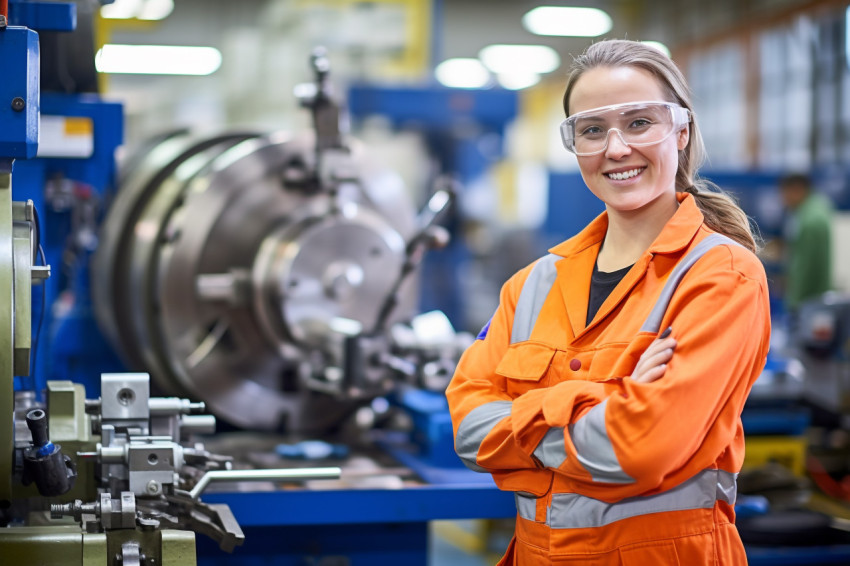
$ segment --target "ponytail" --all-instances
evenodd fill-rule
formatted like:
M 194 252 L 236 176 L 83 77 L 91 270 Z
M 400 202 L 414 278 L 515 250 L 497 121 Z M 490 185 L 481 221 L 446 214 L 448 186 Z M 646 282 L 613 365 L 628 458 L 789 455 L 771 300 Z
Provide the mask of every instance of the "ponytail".
M 729 237 L 754 253 L 758 253 L 764 243 L 755 225 L 737 203 L 733 196 L 719 188 L 716 184 L 704 179 L 697 179 L 693 185 L 683 190 L 693 195 L 697 205 L 704 217 L 704 223 L 713 230 Z

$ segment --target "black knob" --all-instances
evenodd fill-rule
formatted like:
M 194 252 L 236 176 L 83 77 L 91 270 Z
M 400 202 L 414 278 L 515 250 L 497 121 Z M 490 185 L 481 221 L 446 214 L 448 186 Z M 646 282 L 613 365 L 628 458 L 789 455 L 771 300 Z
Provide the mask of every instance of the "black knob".
M 27 425 L 31 432 L 33 440 L 33 444 L 37 447 L 41 447 L 45 445 L 49 442 L 48 431 L 47 416 L 44 410 L 40 409 L 33 409 L 27 413 L 26 417 Z

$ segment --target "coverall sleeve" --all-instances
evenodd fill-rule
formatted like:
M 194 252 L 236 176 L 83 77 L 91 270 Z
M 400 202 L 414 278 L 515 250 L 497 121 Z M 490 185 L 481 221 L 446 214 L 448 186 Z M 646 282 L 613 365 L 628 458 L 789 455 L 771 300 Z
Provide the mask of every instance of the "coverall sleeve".
M 547 388 L 530 391 L 513 400 L 507 392 L 506 378 L 496 373 L 495 369 L 509 347 L 512 324 L 517 298 L 531 267 L 519 272 L 503 286 L 500 296 L 500 305 L 490 322 L 485 336 L 477 340 L 463 354 L 446 393 L 451 413 L 456 442 L 456 451 L 467 466 L 476 471 L 491 473 L 499 488 L 512 491 L 545 492 L 552 474 L 533 454 L 535 447 L 550 428 L 541 412 L 544 400 L 551 395 L 555 395 L 562 415 L 597 405 L 607 393 L 603 385 L 583 381 L 560 384 L 554 392 Z M 522 414 L 515 413 L 519 399 L 524 399 Z
M 513 414 L 522 415 L 527 423 L 541 417 L 551 429 L 532 453 L 539 454 L 544 464 L 568 478 L 575 492 L 612 502 L 627 497 L 661 491 L 714 466 L 727 448 L 741 441 L 740 415 L 748 394 L 764 365 L 769 345 L 770 323 L 766 281 L 759 260 L 744 250 L 721 246 L 706 254 L 683 279 L 662 322 L 662 329 L 671 326 L 678 345 L 662 379 L 645 385 L 626 378 L 616 381 L 616 390 L 579 416 L 573 403 L 561 404 L 558 393 L 564 383 L 554 387 L 539 400 L 521 397 L 514 402 Z M 643 333 L 647 346 L 656 336 Z M 528 450 L 528 445 L 521 437 L 515 441 Z

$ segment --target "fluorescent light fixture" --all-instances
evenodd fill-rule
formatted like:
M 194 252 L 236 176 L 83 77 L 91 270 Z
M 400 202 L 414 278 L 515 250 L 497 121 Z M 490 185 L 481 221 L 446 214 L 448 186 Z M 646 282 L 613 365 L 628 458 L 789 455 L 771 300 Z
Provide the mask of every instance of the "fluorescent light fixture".
M 486 86 L 490 81 L 490 75 L 488 71 L 478 59 L 470 58 L 456 58 L 446 60 L 439 64 L 435 70 L 435 74 L 438 81 L 445 86 L 456 88 L 480 88 Z
M 536 73 L 509 72 L 511 73 L 501 73 L 497 75 L 497 82 L 503 87 L 510 90 L 519 90 L 530 87 L 536 84 L 540 81 L 540 75 Z
M 550 47 L 542 45 L 517 45 L 495 44 L 483 48 L 479 54 L 480 59 L 487 68 L 494 73 L 508 73 L 521 72 L 543 74 L 550 72 L 558 68 L 560 64 L 560 58 L 555 50 Z
M 115 0 L 114 3 L 102 6 L 100 12 L 101 17 L 108 19 L 130 19 L 153 20 L 161 20 L 167 17 L 173 11 L 174 5 L 173 0 Z
M 147 0 L 142 8 L 139 12 L 137 18 L 144 20 L 162 20 L 172 13 L 174 7 L 173 0 Z
M 670 57 L 671 53 L 668 47 L 664 44 L 660 42 L 654 41 L 641 41 L 641 43 L 655 48 L 662 52 L 668 57 Z
M 557 6 L 540 6 L 529 11 L 522 18 L 523 25 L 529 32 L 539 35 L 558 36 L 594 37 L 604 34 L 611 30 L 613 23 L 611 17 L 604 11 L 594 8 L 565 7 Z
M 97 71 L 103 73 L 176 75 L 208 75 L 214 72 L 220 67 L 222 60 L 221 54 L 217 49 L 210 47 L 180 46 L 106 44 L 96 53 L 95 62 Z

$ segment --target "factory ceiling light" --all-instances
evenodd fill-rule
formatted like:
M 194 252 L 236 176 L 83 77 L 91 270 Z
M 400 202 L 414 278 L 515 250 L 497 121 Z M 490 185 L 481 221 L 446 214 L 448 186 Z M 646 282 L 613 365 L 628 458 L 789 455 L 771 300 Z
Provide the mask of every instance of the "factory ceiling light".
M 496 44 L 485 47 L 479 52 L 479 56 L 484 65 L 493 73 L 513 73 L 518 72 L 544 74 L 552 71 L 558 68 L 560 64 L 560 58 L 555 50 L 550 47 L 542 45 L 516 45 Z
M 540 81 L 540 74 L 529 72 L 524 73 L 520 72 L 512 72 L 510 73 L 499 73 L 497 76 L 498 83 L 503 87 L 510 90 L 519 90 L 530 87 L 536 84 Z
M 115 0 L 114 3 L 105 5 L 101 7 L 100 16 L 106 19 L 124 19 L 161 20 L 170 15 L 174 7 L 173 0 Z
M 222 60 L 221 54 L 217 49 L 210 47 L 180 46 L 106 44 L 96 53 L 95 62 L 97 71 L 103 73 L 179 75 L 208 75 L 214 72 L 220 67 Z
M 491 79 L 490 74 L 478 59 L 470 58 L 452 58 L 444 61 L 437 66 L 435 70 L 435 74 L 438 81 L 445 86 L 456 88 L 480 88 L 488 85 Z
M 595 8 L 588 8 L 553 6 L 541 6 L 528 11 L 521 20 L 525 28 L 532 33 L 539 35 L 556 36 L 595 37 L 606 33 L 612 29 L 612 18 L 605 12 Z

